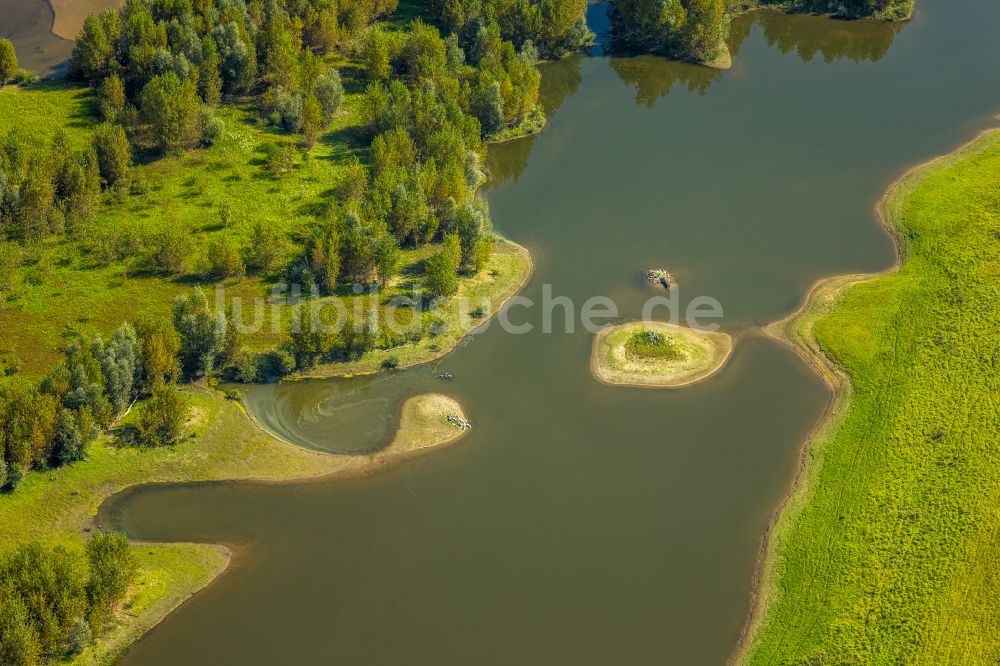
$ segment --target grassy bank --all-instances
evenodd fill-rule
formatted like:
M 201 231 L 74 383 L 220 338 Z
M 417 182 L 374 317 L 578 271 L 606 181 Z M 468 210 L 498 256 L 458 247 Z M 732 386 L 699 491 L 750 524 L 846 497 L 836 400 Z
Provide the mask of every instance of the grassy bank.
M 810 441 L 799 480 L 769 537 L 755 617 L 741 664 L 898 664 L 995 663 L 1000 655 L 1000 613 L 995 602 L 1000 584 L 994 572 L 1000 557 L 1000 454 L 995 445 L 1000 439 L 1000 343 L 996 307 L 1000 296 L 1000 132 L 994 131 L 959 151 L 911 172 L 894 186 L 881 203 L 883 217 L 899 238 L 903 263 L 898 272 L 861 282 L 858 276 L 838 278 L 816 288 L 803 314 L 777 328 L 820 368 L 839 392 L 826 423 Z
M 257 428 L 236 402 L 225 400 L 219 392 L 195 385 L 184 389 L 193 406 L 193 417 L 183 442 L 170 447 L 147 449 L 119 446 L 113 437 L 104 438 L 90 448 L 88 460 L 48 472 L 29 474 L 15 493 L 0 497 L 0 553 L 30 540 L 81 548 L 100 505 L 110 496 L 136 484 L 193 481 L 254 479 L 279 481 L 337 473 L 351 475 L 364 473 L 457 439 L 465 432 L 447 421 L 449 413 L 465 417 L 458 402 L 439 394 L 415 396 L 404 403 L 399 430 L 389 447 L 373 455 L 345 456 L 313 452 L 281 442 Z M 107 663 L 180 604 L 219 575 L 230 561 L 225 547 L 203 544 L 139 544 L 132 545 L 139 567 L 138 583 L 110 629 L 72 663 Z
M 63 468 L 29 474 L 15 493 L 0 496 L 0 553 L 30 540 L 75 547 L 83 544 L 99 506 L 112 494 L 139 483 L 232 479 L 261 479 L 278 480 L 318 475 L 365 465 L 365 459 L 318 454 L 283 443 L 260 431 L 236 404 L 209 389 L 193 386 L 184 388 L 192 403 L 194 414 L 184 441 L 174 446 L 150 449 L 119 446 L 113 437 L 103 438 L 90 448 L 88 459 Z M 224 548 L 197 544 L 136 544 L 133 548 L 140 567 L 139 583 L 114 626 L 78 658 L 81 663 L 106 662 L 225 568 L 229 558 Z

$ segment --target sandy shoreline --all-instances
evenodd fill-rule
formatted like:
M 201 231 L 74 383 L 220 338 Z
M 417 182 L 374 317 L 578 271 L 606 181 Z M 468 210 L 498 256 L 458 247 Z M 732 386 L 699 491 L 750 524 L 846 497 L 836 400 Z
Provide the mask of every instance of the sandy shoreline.
M 54 17 L 53 25 L 51 30 L 53 34 L 64 39 L 72 41 L 76 38 L 82 28 L 84 21 L 90 14 L 99 12 L 109 7 L 120 7 L 124 4 L 124 0 L 47 0 L 53 11 Z
M 909 169 L 891 184 L 874 206 L 880 222 L 892 240 L 896 255 L 894 263 L 885 270 L 873 273 L 840 275 L 823 278 L 814 283 L 800 307 L 788 316 L 764 326 L 761 331 L 768 337 L 793 349 L 823 380 L 832 392 L 823 414 L 807 436 L 800 451 L 798 465 L 792 482 L 774 512 L 763 537 L 754 569 L 749 610 L 738 640 L 727 662 L 731 666 L 743 663 L 753 639 L 760 628 L 773 590 L 776 561 L 775 538 L 791 515 L 793 501 L 806 502 L 812 487 L 810 483 L 819 466 L 810 464 L 811 454 L 823 448 L 833 435 L 847 410 L 853 388 L 849 378 L 842 368 L 823 352 L 813 334 L 813 324 L 830 309 L 848 289 L 855 285 L 896 273 L 905 261 L 905 247 L 899 234 L 898 216 L 900 207 L 907 194 L 928 176 L 975 152 L 983 141 L 1000 130 L 994 127 L 983 130 L 972 139 L 951 152 L 930 159 Z
M 391 444 L 375 453 L 358 455 L 311 452 L 315 456 L 328 459 L 332 467 L 317 473 L 274 477 L 228 479 L 188 482 L 143 483 L 128 487 L 105 498 L 91 524 L 99 529 L 105 528 L 106 511 L 112 501 L 123 494 L 141 491 L 145 487 L 160 485 L 183 485 L 243 483 L 277 485 L 326 481 L 335 478 L 348 479 L 361 477 L 383 469 L 399 461 L 427 453 L 462 439 L 470 431 L 460 429 L 446 420 L 451 413 L 467 419 L 458 401 L 444 394 L 428 393 L 409 397 L 402 406 L 398 427 Z M 173 612 L 216 583 L 233 568 L 238 555 L 247 557 L 247 544 L 175 542 L 140 542 L 132 545 L 147 544 L 160 547 L 210 551 L 216 559 L 210 571 L 193 587 L 175 589 L 152 611 L 135 617 L 135 624 L 121 623 L 116 626 L 120 635 L 99 642 L 90 648 L 90 656 L 99 662 L 111 661 L 125 653 L 128 648 L 157 626 Z M 261 430 L 284 446 L 303 449 Z M 240 410 L 254 428 L 261 428 L 240 406 Z

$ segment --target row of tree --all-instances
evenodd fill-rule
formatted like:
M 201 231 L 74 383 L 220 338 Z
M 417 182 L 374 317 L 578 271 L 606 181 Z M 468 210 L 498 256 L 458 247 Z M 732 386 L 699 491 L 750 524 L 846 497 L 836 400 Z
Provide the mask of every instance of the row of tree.
M 791 11 L 833 14 L 846 18 L 871 18 L 887 20 L 901 19 L 910 15 L 914 0 L 756 0 L 752 2 L 739 0 L 615 0 L 611 14 L 614 43 L 629 49 L 651 50 L 673 57 L 696 62 L 707 62 L 716 58 L 722 52 L 731 17 L 749 7 L 772 6 Z
M 496 26 L 504 39 L 510 40 L 519 48 L 530 41 L 544 58 L 557 58 L 591 44 L 594 37 L 586 23 L 587 0 L 433 0 L 432 5 L 445 30 L 456 34 L 464 45 L 472 44 L 480 30 L 489 25 Z
M 0 558 L 0 663 L 13 666 L 33 666 L 53 659 L 77 655 L 90 644 L 94 636 L 106 630 L 116 611 L 124 601 L 136 576 L 136 564 L 126 537 L 119 533 L 96 533 L 82 550 L 61 546 L 49 547 L 36 543 L 26 544 Z

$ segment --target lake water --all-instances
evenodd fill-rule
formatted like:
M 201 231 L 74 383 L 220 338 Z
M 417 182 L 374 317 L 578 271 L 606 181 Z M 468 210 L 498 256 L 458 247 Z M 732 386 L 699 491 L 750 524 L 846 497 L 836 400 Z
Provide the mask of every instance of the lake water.
M 50 5 L 44 0 L 0 0 L 0 37 L 10 39 L 15 47 L 20 67 L 43 74 L 47 74 L 58 71 L 72 50 L 73 42 L 58 37 L 51 33 L 54 15 Z
M 991 0 L 920 0 L 913 22 L 896 27 L 763 13 L 737 20 L 732 36 L 735 67 L 723 73 L 654 58 L 575 57 L 543 66 L 543 98 L 551 118 L 542 136 L 491 149 L 489 198 L 497 228 L 532 251 L 537 269 L 522 294 L 540 303 L 545 283 L 577 303 L 599 294 L 616 300 L 622 320 L 637 318 L 650 291 L 636 276 L 644 266 L 665 266 L 678 275 L 682 304 L 697 296 L 715 297 L 724 307 L 723 327 L 739 338 L 730 364 L 708 382 L 673 392 L 598 385 L 588 373 L 591 336 L 577 325 L 575 333 L 510 335 L 493 326 L 435 365 L 374 377 L 256 387 L 247 396 L 256 417 L 290 440 L 324 450 L 368 450 L 388 441 L 402 400 L 417 392 L 444 391 L 459 398 L 476 428 L 459 444 L 361 479 L 278 485 L 245 483 L 148 487 L 124 493 L 104 509 L 104 519 L 136 539 L 210 541 L 241 545 L 233 569 L 137 643 L 121 661 L 128 664 L 306 663 L 363 664 L 722 664 L 735 643 L 748 608 L 753 566 L 767 522 L 792 479 L 803 439 L 822 412 L 829 392 L 792 352 L 753 333 L 756 327 L 793 311 L 815 279 L 832 274 L 883 269 L 893 262 L 893 247 L 874 216 L 873 205 L 886 186 L 909 166 L 956 147 L 989 124 L 1000 109 L 1000 5 Z M 511 320 L 539 323 L 541 310 L 518 309 Z M 443 384 L 435 375 L 446 370 L 455 380 Z

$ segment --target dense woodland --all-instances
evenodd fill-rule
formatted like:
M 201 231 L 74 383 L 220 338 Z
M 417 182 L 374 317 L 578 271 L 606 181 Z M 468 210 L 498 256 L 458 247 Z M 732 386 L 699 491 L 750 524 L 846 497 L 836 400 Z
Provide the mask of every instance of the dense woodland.
M 912 0 L 615 0 L 611 16 L 615 41 L 621 48 L 651 50 L 674 57 L 695 62 L 710 62 L 725 50 L 724 40 L 729 31 L 729 22 L 734 15 L 755 7 L 771 7 L 788 11 L 831 14 L 847 18 L 874 18 L 888 20 L 896 20 L 908 17 L 912 9 Z
M 88 541 L 83 552 L 64 546 L 25 545 L 0 558 L 0 663 L 12 666 L 36 664 L 42 661 L 79 654 L 89 645 L 95 634 L 103 631 L 126 596 L 135 578 L 136 567 L 127 539 L 120 533 L 98 533 Z
M 355 162 L 346 181 L 298 235 L 300 251 L 284 266 L 277 262 L 279 237 L 262 224 L 245 248 L 222 240 L 208 247 L 208 273 L 218 279 L 258 271 L 331 295 L 342 284 L 385 285 L 398 271 L 400 248 L 436 243 L 440 248 L 425 261 L 424 289 L 427 297 L 446 298 L 457 291 L 459 274 L 475 274 L 488 258 L 495 241 L 485 203 L 475 192 L 486 177 L 480 165 L 486 141 L 538 114 L 538 52 L 529 37 L 516 45 L 503 37 L 497 20 L 475 19 L 475 29 L 442 37 L 439 29 L 418 21 L 393 32 L 373 23 L 396 8 L 394 4 L 220 0 L 213 2 L 130 0 L 122 7 L 87 18 L 69 64 L 69 75 L 87 81 L 97 95 L 102 119 L 87 147 L 72 147 L 63 132 L 41 137 L 26 124 L 8 133 L 0 148 L 0 261 L 13 267 L 33 245 L 55 237 L 82 244 L 95 263 L 131 258 L 133 271 L 169 277 L 188 273 L 193 241 L 179 224 L 166 223 L 112 249 L 93 246 L 92 219 L 103 194 L 124 200 L 142 190 L 141 173 L 133 164 L 210 146 L 222 130 L 212 110 L 231 101 L 251 101 L 262 122 L 299 137 L 300 151 L 309 151 L 340 111 L 345 93 L 338 69 L 327 64 L 327 55 L 340 50 L 354 54 L 363 67 L 365 86 L 360 113 L 369 148 L 367 164 Z M 350 321 L 337 335 L 315 332 L 307 321 L 271 354 L 247 354 L 225 312 L 215 312 L 200 289 L 176 301 L 173 320 L 143 320 L 122 325 L 109 339 L 75 340 L 66 345 L 64 360 L 38 383 L 16 380 L 0 384 L 0 488 L 13 489 L 28 470 L 71 463 L 86 456 L 86 446 L 120 419 L 135 399 L 149 397 L 140 419 L 122 431 L 131 442 L 146 445 L 172 444 L 179 437 L 186 410 L 174 385 L 221 369 L 230 380 L 250 381 L 277 376 L 317 361 L 358 358 L 378 342 L 367 323 Z M 280 174 L 297 155 L 287 144 L 268 153 L 266 168 Z M 552 17 L 535 21 L 543 35 Z

